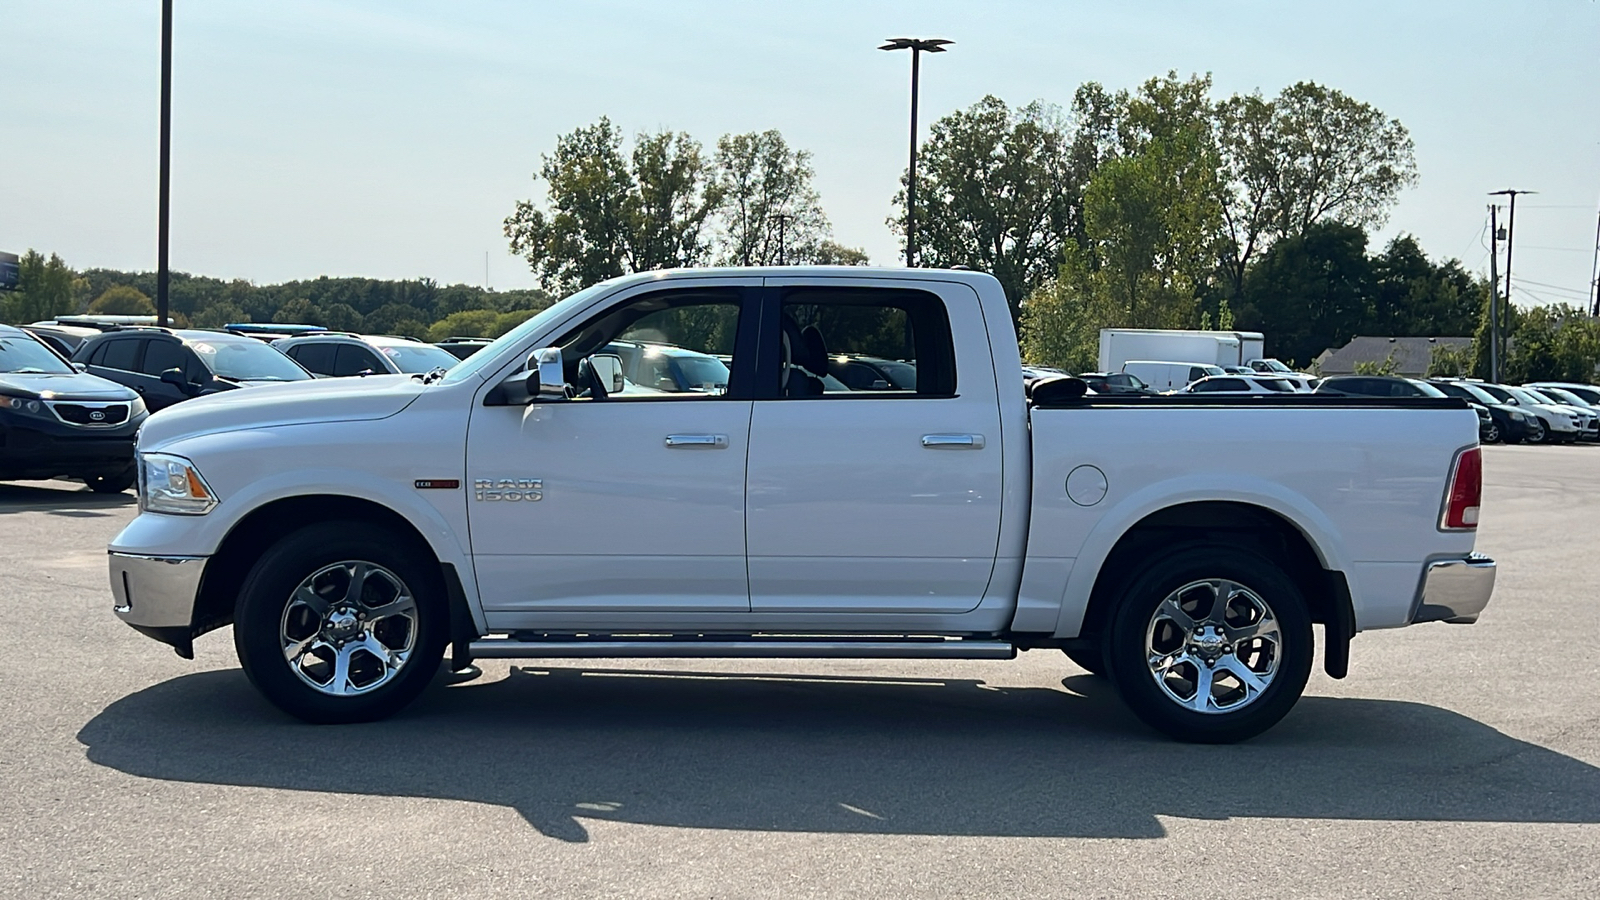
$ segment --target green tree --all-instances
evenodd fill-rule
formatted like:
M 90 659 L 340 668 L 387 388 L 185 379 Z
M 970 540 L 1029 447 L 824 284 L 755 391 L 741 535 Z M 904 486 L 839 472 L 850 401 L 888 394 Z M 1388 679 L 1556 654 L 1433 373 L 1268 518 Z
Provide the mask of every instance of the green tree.
M 863 249 L 847 247 L 830 240 L 825 240 L 818 245 L 814 257 L 806 261 L 811 264 L 824 265 L 865 266 L 870 264 L 869 257 Z
M 121 285 L 108 288 L 91 303 L 88 310 L 91 314 L 112 315 L 155 315 L 156 309 L 150 298 L 140 291 L 130 286 Z
M 18 259 L 19 277 L 17 290 L 0 300 L 0 311 L 8 322 L 24 324 L 47 319 L 74 311 L 74 273 L 57 254 L 52 254 L 47 258 L 35 250 L 30 249 Z
M 1457 347 L 1453 345 L 1441 343 L 1433 347 L 1426 377 L 1465 377 L 1471 372 L 1473 361 L 1472 347 Z
M 832 229 L 821 208 L 819 196 L 812 184 L 811 152 L 790 147 L 777 130 L 723 136 L 718 142 L 715 158 L 715 182 L 719 197 L 719 260 L 726 265 L 753 266 L 808 262 L 816 258 Z
M 1242 305 L 1237 313 L 1241 327 L 1266 333 L 1268 355 L 1285 359 L 1309 360 L 1326 348 L 1344 345 L 1371 318 L 1367 292 L 1371 266 L 1366 254 L 1367 236 L 1359 227 L 1331 221 L 1314 225 L 1306 233 L 1276 242 L 1247 273 Z
M 530 201 L 519 201 L 503 227 L 513 252 L 524 257 L 549 290 L 567 292 L 628 272 L 704 264 L 708 251 L 704 233 L 707 220 L 722 200 L 719 186 L 710 180 L 711 171 L 699 145 L 685 133 L 640 134 L 630 157 L 623 154 L 621 132 L 604 116 L 599 122 L 558 138 L 555 154 L 544 156 L 539 174 L 547 184 L 547 212 Z
M 1247 268 L 1255 255 L 1273 241 L 1304 235 L 1314 224 L 1338 220 L 1366 229 L 1381 226 L 1401 190 L 1417 181 L 1413 143 L 1405 126 L 1372 106 L 1312 82 L 1298 82 L 1269 101 L 1256 94 L 1235 96 L 1218 105 L 1216 119 L 1218 139 L 1223 159 L 1220 197 L 1228 236 L 1222 265 L 1235 296 L 1242 292 Z
M 623 135 L 604 117 L 595 125 L 580 128 L 559 138 L 554 154 L 544 157 L 539 174 L 548 184 L 548 214 L 529 201 L 518 201 L 514 211 L 503 223 L 513 253 L 525 257 L 545 287 L 563 294 L 624 273 L 635 183 L 621 149 Z
M 208 305 L 193 315 L 192 321 L 195 328 L 219 328 L 226 324 L 251 321 L 250 317 L 240 306 L 229 300 L 223 300 Z
M 987 96 L 971 107 L 950 114 L 933 123 L 927 140 L 920 149 L 916 221 L 919 264 L 934 267 L 963 266 L 993 274 L 1002 284 L 1014 314 L 1019 312 L 1022 301 L 1052 277 L 1061 263 L 1064 242 L 1071 234 L 1084 183 L 1073 164 L 1071 139 L 1057 109 L 1038 101 L 1013 110 L 995 96 Z M 903 187 L 893 200 L 900 211 L 888 224 L 904 238 L 906 195 Z M 1093 149 L 1084 147 L 1085 156 L 1093 156 Z

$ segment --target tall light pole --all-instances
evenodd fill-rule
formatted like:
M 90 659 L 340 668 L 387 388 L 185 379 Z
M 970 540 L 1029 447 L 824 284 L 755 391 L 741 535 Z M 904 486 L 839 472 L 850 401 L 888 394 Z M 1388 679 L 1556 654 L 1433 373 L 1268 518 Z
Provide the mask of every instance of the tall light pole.
M 921 52 L 945 52 L 945 46 L 953 44 L 952 40 L 934 39 L 890 38 L 878 49 L 888 51 L 910 49 L 912 53 L 910 140 L 910 153 L 907 188 L 906 223 L 906 267 L 915 267 L 916 249 L 915 211 L 916 187 L 918 89 Z
M 164 326 L 168 324 L 169 300 L 169 234 L 171 86 L 172 0 L 162 0 L 162 40 L 159 145 L 158 256 L 156 301 L 157 325 Z
M 790 213 L 774 213 L 769 216 L 769 220 L 777 222 L 779 229 L 778 254 L 778 266 L 787 266 L 786 255 L 786 231 L 788 223 L 794 220 L 795 216 Z

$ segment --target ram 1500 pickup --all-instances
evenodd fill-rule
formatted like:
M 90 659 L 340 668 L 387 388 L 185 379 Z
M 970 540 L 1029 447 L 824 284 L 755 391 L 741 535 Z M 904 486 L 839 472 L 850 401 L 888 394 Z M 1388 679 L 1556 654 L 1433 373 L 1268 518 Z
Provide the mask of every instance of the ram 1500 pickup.
M 1492 592 L 1495 563 L 1473 552 L 1481 486 L 1476 416 L 1458 399 L 1381 400 L 1315 396 L 1084 396 L 1083 382 L 1065 377 L 1025 385 L 1009 305 L 993 277 L 968 271 L 789 268 L 653 272 L 596 284 L 557 303 L 447 372 L 331 380 L 217 394 L 163 410 L 145 424 L 138 443 L 140 513 L 108 547 L 116 615 L 189 658 L 195 637 L 231 622 L 239 661 L 258 690 L 286 712 L 319 723 L 386 717 L 413 699 L 442 667 L 504 657 L 832 657 L 1008 659 L 1021 650 L 1058 650 L 1110 681 L 1142 720 L 1177 739 L 1218 742 L 1248 738 L 1280 720 L 1303 692 L 1313 663 L 1314 624 L 1321 624 L 1326 672 L 1342 678 L 1356 632 L 1433 621 L 1474 622 Z M 685 349 L 728 372 L 670 392 L 633 383 L 610 345 Z M 854 391 L 828 374 L 853 357 L 901 361 L 915 377 Z

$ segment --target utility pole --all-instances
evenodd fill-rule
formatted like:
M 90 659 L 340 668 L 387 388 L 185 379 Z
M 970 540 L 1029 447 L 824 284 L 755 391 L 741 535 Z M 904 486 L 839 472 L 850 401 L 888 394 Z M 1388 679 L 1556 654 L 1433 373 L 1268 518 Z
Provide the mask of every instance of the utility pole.
M 1499 287 L 1497 263 L 1499 234 L 1497 222 L 1497 205 L 1489 205 L 1491 249 L 1490 266 L 1491 288 L 1491 309 L 1490 382 L 1499 383 L 1500 355 Z
M 778 223 L 779 229 L 778 266 L 787 266 L 786 255 L 786 227 L 789 221 L 794 220 L 794 215 L 787 213 L 776 213 L 769 215 L 769 219 Z
M 156 311 L 158 326 L 166 326 L 169 321 L 169 235 L 170 191 L 171 50 L 172 38 L 172 0 L 163 0 L 161 32 L 162 45 L 161 68 L 159 146 L 158 255 Z
M 1592 295 L 1590 315 L 1594 317 L 1600 317 L 1600 222 L 1597 222 L 1597 227 L 1594 262 L 1592 265 L 1591 284 Z
M 891 38 L 877 49 L 888 51 L 910 49 L 912 53 L 910 136 L 910 153 L 907 186 L 906 227 L 906 264 L 908 268 L 916 266 L 916 239 L 915 216 L 917 173 L 917 129 L 920 52 L 945 52 L 945 46 L 954 43 L 949 39 L 933 39 Z

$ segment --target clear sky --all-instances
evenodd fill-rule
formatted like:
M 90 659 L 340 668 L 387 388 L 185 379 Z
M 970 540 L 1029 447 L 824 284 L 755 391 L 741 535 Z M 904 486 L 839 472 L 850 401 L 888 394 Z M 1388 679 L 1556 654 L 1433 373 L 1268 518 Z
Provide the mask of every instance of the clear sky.
M 325 274 L 483 282 L 502 289 L 533 284 L 525 263 L 509 255 L 499 226 L 517 199 L 544 195 L 530 177 L 559 134 L 607 115 L 626 131 L 683 129 L 710 146 L 720 134 L 775 128 L 814 156 L 818 188 L 838 239 L 890 264 L 900 251 L 884 223 L 906 154 L 908 57 L 874 50 L 889 35 L 954 38 L 952 52 L 924 59 L 922 122 L 994 94 L 1015 105 L 1037 98 L 1067 106 L 1077 85 L 1090 79 L 1118 89 L 1167 71 L 1213 73 L 1219 96 L 1258 88 L 1268 94 L 1304 78 L 1337 88 L 1402 120 L 1414 136 L 1422 182 L 1404 194 L 1379 242 L 1400 231 L 1416 234 L 1429 254 L 1487 269 L 1485 192 L 1510 187 L 1541 191 L 1518 204 L 1515 264 L 1519 303 L 1583 299 L 1590 281 L 1600 184 L 1600 8 L 1593 0 L 1346 0 L 1334 4 L 1269 0 L 838 0 L 780 3 L 740 0 L 384 0 L 176 0 L 172 261 L 174 269 L 264 283 Z M 0 20 L 0 250 L 59 252 L 73 267 L 155 268 L 159 0 L 6 0 Z

